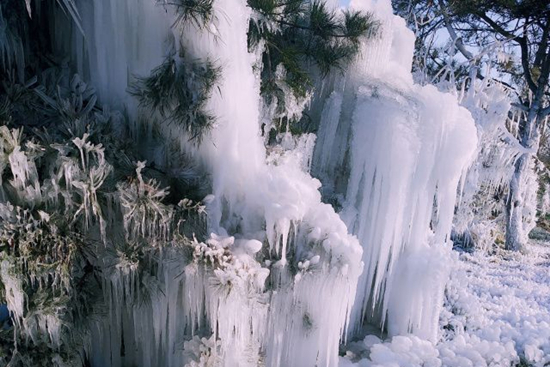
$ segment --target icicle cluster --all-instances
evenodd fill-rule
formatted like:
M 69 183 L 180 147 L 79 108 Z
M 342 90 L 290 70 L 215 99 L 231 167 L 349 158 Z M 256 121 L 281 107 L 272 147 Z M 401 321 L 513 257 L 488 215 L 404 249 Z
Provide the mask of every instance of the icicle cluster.
M 213 145 L 203 145 L 202 152 L 208 165 L 212 167 L 214 199 L 208 207 L 212 228 L 221 234 L 229 233 L 244 241 L 259 240 L 265 244 L 263 251 L 264 263 L 270 270 L 268 284 L 271 289 L 267 321 L 249 321 L 267 325 L 266 335 L 261 339 L 267 365 L 336 365 L 338 342 L 347 323 L 355 292 L 355 285 L 361 269 L 359 255 L 361 251 L 356 239 L 348 234 L 346 227 L 331 207 L 321 203 L 318 181 L 310 177 L 304 169 L 309 166 L 307 152 L 311 150 L 311 143 L 292 142 L 287 138 L 280 149 L 274 149 L 266 160 L 266 152 L 260 130 L 259 78 L 251 69 L 257 57 L 248 53 L 246 35 L 250 13 L 244 3 L 229 0 L 215 2 L 215 14 L 225 14 L 210 26 L 225 42 L 219 43 L 212 34 L 198 33 L 187 39 L 186 49 L 202 58 L 218 57 L 224 70 L 218 94 L 214 94 L 208 106 L 218 117 L 218 126 L 212 133 Z M 241 359 L 226 355 L 224 365 L 242 365 Z
M 355 5 L 372 10 L 383 20 L 381 37 L 365 46 L 363 60 L 358 61 L 354 71 L 347 76 L 344 82 L 335 81 L 335 88 L 324 104 L 315 161 L 316 172 L 336 190 L 335 198 L 342 207 L 342 216 L 352 232 L 357 235 L 364 249 L 365 269 L 360 279 L 352 319 L 355 332 L 359 332 L 364 322 L 386 325 L 391 336 L 411 332 L 425 339 L 437 341 L 439 312 L 452 258 L 449 238 L 460 177 L 471 161 L 477 144 L 475 126 L 468 111 L 460 107 L 454 95 L 441 93 L 432 86 L 421 87 L 412 83 L 411 67 L 414 38 L 402 19 L 392 15 L 389 1 Z

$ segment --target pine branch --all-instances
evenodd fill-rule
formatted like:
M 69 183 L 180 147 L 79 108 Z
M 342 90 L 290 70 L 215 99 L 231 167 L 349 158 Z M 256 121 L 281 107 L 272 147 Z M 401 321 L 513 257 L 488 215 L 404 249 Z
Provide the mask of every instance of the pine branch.
M 269 104 L 276 98 L 278 111 L 284 111 L 285 98 L 284 85 L 289 86 L 296 98 L 305 98 L 312 87 L 311 76 L 316 68 L 324 78 L 331 70 L 344 69 L 358 52 L 361 39 L 374 36 L 378 28 L 378 24 L 370 13 L 348 11 L 338 14 L 328 10 L 324 2 L 317 1 L 295 0 L 284 1 L 276 0 L 248 0 L 248 5 L 259 14 L 259 20 L 250 22 L 249 33 L 249 48 L 254 48 L 263 40 L 265 45 L 262 61 L 263 62 L 261 94 Z M 278 72 L 281 66 L 285 69 L 283 73 Z M 279 25 L 274 29 L 270 24 Z
M 176 9 L 176 23 L 181 24 L 189 23 L 195 25 L 197 28 L 202 29 L 206 27 L 211 21 L 213 17 L 213 0 L 173 0 L 169 2 L 164 2 L 165 5 L 173 5 Z
M 222 70 L 209 60 L 192 62 L 187 62 L 180 58 L 176 61 L 175 57 L 169 57 L 164 63 L 152 71 L 150 77 L 138 78 L 128 91 L 137 98 L 142 108 L 147 108 L 152 112 L 158 114 L 169 122 L 178 123 L 189 135 L 191 140 L 196 140 L 199 144 L 203 137 L 213 125 L 215 117 L 205 110 L 205 105 Z

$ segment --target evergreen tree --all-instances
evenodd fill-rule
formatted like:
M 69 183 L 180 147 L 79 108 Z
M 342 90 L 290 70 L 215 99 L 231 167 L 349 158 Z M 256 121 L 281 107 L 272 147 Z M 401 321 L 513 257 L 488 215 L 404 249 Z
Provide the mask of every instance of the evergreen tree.
M 162 65 L 153 70 L 150 76 L 139 78 L 130 91 L 138 100 L 141 106 L 149 111 L 159 113 L 162 119 L 169 123 L 173 122 L 181 126 L 191 139 L 200 142 L 203 137 L 212 127 L 215 120 L 214 116 L 205 110 L 205 105 L 222 70 L 209 60 L 190 62 L 185 60 L 184 55 L 170 55 Z

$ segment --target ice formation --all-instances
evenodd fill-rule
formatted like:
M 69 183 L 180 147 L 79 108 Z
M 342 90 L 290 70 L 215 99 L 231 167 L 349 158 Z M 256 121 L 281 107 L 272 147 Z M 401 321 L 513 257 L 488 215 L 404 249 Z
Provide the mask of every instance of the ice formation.
M 455 96 L 437 91 L 436 87 L 413 85 L 411 71 L 414 38 L 402 19 L 393 15 L 389 1 L 366 3 L 357 1 L 351 5 L 366 10 L 373 10 L 382 21 L 381 37 L 365 46 L 364 56 L 337 86 L 325 102 L 313 170 L 341 195 L 342 216 L 351 232 L 357 235 L 364 249 L 365 270 L 360 279 L 352 317 L 354 331 L 359 332 L 364 321 L 387 326 L 390 335 L 411 333 L 435 342 L 438 334 L 438 322 L 449 265 L 452 261 L 450 235 L 460 177 L 473 159 L 477 143 L 475 125 L 470 113 L 459 105 Z
M 195 258 L 218 265 L 212 275 L 196 263 L 184 265 L 166 250 L 161 272 L 163 279 L 149 281 L 159 283 L 163 291 L 157 291 L 153 304 L 140 307 L 132 306 L 131 300 L 135 299 L 135 269 L 130 262 L 113 270 L 110 282 L 104 285 L 111 309 L 109 319 L 94 329 L 91 349 L 93 366 L 119 366 L 135 363 L 145 366 L 178 366 L 182 363 L 220 363 L 226 366 L 255 366 L 263 360 L 266 365 L 337 365 L 339 340 L 347 327 L 361 266 L 361 247 L 331 206 L 321 202 L 320 182 L 307 174 L 314 139 L 310 135 L 295 141 L 288 136 L 279 149 L 267 153 L 260 131 L 260 109 L 259 80 L 253 69 L 257 56 L 248 52 L 247 38 L 250 10 L 243 1 L 219 0 L 214 2 L 214 17 L 207 29 L 199 30 L 190 25 L 170 27 L 174 22 L 173 7 L 153 6 L 151 1 L 120 1 L 115 4 L 98 0 L 82 4 L 83 21 L 84 32 L 92 36 L 76 40 L 76 56 L 81 74 L 89 75 L 102 101 L 116 103 L 127 108 L 130 116 L 138 115 L 134 104 L 124 92 L 134 74 L 143 75 L 162 62 L 167 47 L 183 47 L 193 58 L 218 60 L 223 71 L 218 91 L 209 100 L 207 108 L 217 116 L 217 125 L 208 139 L 197 149 L 187 144 L 187 136 L 172 126 L 166 127 L 165 136 L 179 136 L 182 148 L 202 162 L 212 174 L 213 194 L 206 199 L 211 237 L 206 243 L 195 243 Z M 147 195 L 143 200 L 161 199 L 162 192 L 146 194 L 148 185 L 140 180 L 136 186 L 120 188 L 126 230 L 130 234 L 163 237 L 170 214 L 158 203 L 151 208 L 134 208 L 135 195 Z M 180 346 L 186 335 L 213 335 L 205 338 L 195 338 Z M 153 222 L 143 223 L 143 218 L 150 218 Z M 111 29 L 118 27 L 113 38 Z
M 265 344 L 267 365 L 308 365 L 312 364 L 331 365 L 336 362 L 338 341 L 346 324 L 355 291 L 355 284 L 360 271 L 360 262 L 357 256 L 361 251 L 356 239 L 348 234 L 345 226 L 329 205 L 321 203 L 318 182 L 303 171 L 298 152 L 285 154 L 266 165 L 266 153 L 260 133 L 259 116 L 259 81 L 251 69 L 256 57 L 248 53 L 246 34 L 250 14 L 245 5 L 234 1 L 217 1 L 216 10 L 220 16 L 213 33 L 223 38 L 223 43 L 218 42 L 211 34 L 203 33 L 196 39 L 191 39 L 188 48 L 196 55 L 218 57 L 225 69 L 219 92 L 210 102 L 211 109 L 219 116 L 219 125 L 213 133 L 211 146 L 206 147 L 206 159 L 212 167 L 215 199 L 209 205 L 213 228 L 219 227 L 220 234 L 237 233 L 241 241 L 260 240 L 266 243 L 273 257 L 270 261 L 270 281 L 275 291 L 271 296 L 266 320 L 251 319 L 251 323 L 267 324 L 267 333 L 261 342 Z M 298 274 L 292 275 L 288 267 L 298 266 Z

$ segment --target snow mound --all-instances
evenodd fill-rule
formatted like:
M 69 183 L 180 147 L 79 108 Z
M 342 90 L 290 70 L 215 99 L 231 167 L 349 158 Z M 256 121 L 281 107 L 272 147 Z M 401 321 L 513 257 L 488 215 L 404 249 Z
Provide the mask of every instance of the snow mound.
M 550 245 L 546 243 L 531 243 L 531 254 L 499 252 L 488 257 L 482 252 L 471 254 L 461 253 L 459 265 L 452 272 L 451 281 L 446 290 L 446 304 L 440 318 L 440 338 L 436 345 L 412 335 L 396 336 L 385 342 L 371 335 L 349 347 L 348 355 L 340 360 L 340 366 L 381 367 L 433 366 L 455 367 L 514 366 L 520 363 L 536 367 L 547 366 L 550 360 Z

